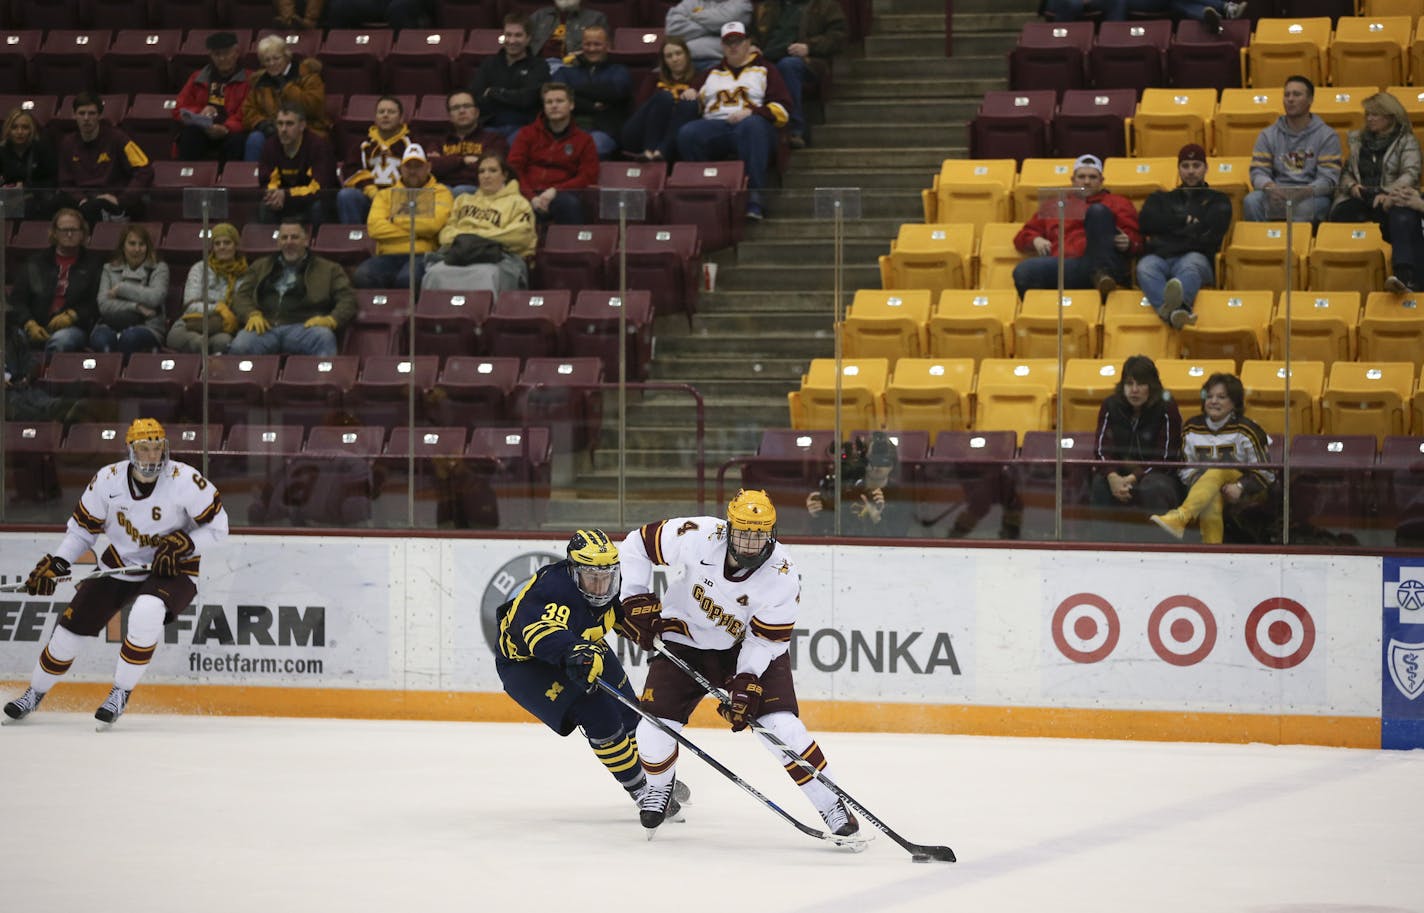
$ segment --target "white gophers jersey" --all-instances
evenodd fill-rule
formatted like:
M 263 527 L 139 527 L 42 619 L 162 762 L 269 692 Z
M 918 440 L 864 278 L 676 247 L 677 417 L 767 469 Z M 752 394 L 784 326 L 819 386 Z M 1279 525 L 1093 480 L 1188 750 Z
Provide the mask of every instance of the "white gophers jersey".
M 672 575 L 662 599 L 662 616 L 685 621 L 690 635 L 666 634 L 666 640 L 711 650 L 728 650 L 741 644 L 736 671 L 761 675 L 769 664 L 788 650 L 799 607 L 800 577 L 785 548 L 778 543 L 769 558 L 750 574 L 728 575 L 725 567 L 727 522 L 714 517 L 682 517 L 645 525 L 629 534 L 620 547 L 623 598 L 651 591 L 653 565 L 680 567 L 682 573 Z
M 159 538 L 176 531 L 186 532 L 193 542 L 193 553 L 181 560 L 179 569 L 187 576 L 198 576 L 199 558 L 205 548 L 225 540 L 228 532 L 228 519 L 218 490 L 192 466 L 170 458 L 148 494 L 140 496 L 130 476 L 128 459 L 103 466 L 85 489 L 67 525 L 66 537 L 54 554 L 72 562 L 95 545 L 101 532 L 111 542 L 100 558 L 100 563 L 111 568 L 151 563 Z
M 780 86 L 779 75 L 772 77 L 773 68 L 763 57 L 757 55 L 739 70 L 734 70 L 723 61 L 708 72 L 700 90 L 700 97 L 704 119 L 726 120 L 733 111 L 744 110 L 751 112 L 764 105 L 770 110 L 774 126 L 780 127 L 787 123 L 790 116 L 781 94 L 785 89 Z M 773 78 L 776 82 L 775 92 L 772 85 Z

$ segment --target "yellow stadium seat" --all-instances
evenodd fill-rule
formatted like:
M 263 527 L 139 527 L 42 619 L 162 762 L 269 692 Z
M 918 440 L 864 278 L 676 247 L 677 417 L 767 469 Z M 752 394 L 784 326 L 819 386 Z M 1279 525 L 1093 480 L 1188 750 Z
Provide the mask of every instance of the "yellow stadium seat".
M 1262 358 L 1266 351 L 1267 335 L 1273 312 L 1275 293 L 1268 290 L 1203 290 L 1198 293 L 1194 305 L 1197 323 L 1184 327 L 1179 334 L 1182 356 L 1186 358 L 1228 358 L 1239 364 L 1242 360 Z
M 1218 271 L 1218 283 L 1221 288 L 1251 290 L 1279 290 L 1286 287 L 1286 240 L 1289 233 L 1294 253 L 1290 258 L 1291 286 L 1296 289 L 1305 289 L 1306 279 L 1303 266 L 1311 244 L 1310 225 L 1298 222 L 1289 227 L 1286 222 L 1241 222 L 1234 223 L 1228 242 L 1223 245 L 1222 265 Z
M 1349 131 L 1363 129 L 1364 119 L 1362 106 L 1364 99 L 1379 92 L 1379 87 L 1372 85 L 1343 85 L 1317 88 L 1311 110 L 1336 131 L 1340 141 L 1342 155 L 1347 157 L 1349 153 L 1348 140 Z
M 860 289 L 855 296 L 844 321 L 843 355 L 847 358 L 886 358 L 892 366 L 901 356 L 918 357 L 928 352 L 926 329 L 932 302 L 932 292 L 926 289 L 906 289 L 886 290 Z
M 1408 362 L 1349 362 L 1339 361 L 1331 367 L 1322 400 L 1322 434 L 1374 434 L 1381 444 L 1386 436 L 1407 434 L 1409 430 L 1411 401 L 1414 392 L 1415 366 Z
M 1331 34 L 1332 23 L 1328 17 L 1308 18 L 1263 18 L 1258 21 L 1247 51 L 1249 85 L 1253 87 L 1280 87 L 1292 75 L 1304 75 L 1318 86 L 1324 85 L 1327 62 L 1327 49 Z
M 890 253 L 879 258 L 883 289 L 929 289 L 935 293 L 944 288 L 966 288 L 972 284 L 975 240 L 975 226 L 971 223 L 932 224 L 904 223 L 900 227 L 897 237 L 891 244 Z
M 977 160 L 945 159 L 932 187 L 933 202 L 926 200 L 925 213 L 927 223 L 950 222 L 958 223 L 969 222 L 979 226 L 989 222 L 1009 221 L 1013 219 L 1011 194 L 1016 178 L 1017 162 L 1013 159 L 981 159 Z
M 1224 88 L 1213 119 L 1215 156 L 1245 157 L 1248 162 L 1258 135 L 1265 128 L 1275 123 L 1282 113 L 1281 87 Z
M 1057 358 L 1059 334 L 1059 298 L 1056 289 L 1028 289 L 1025 293 L 1014 322 L 1014 351 L 1017 358 Z M 1061 299 L 1063 352 L 1065 358 L 1089 358 L 1097 356 L 1097 341 L 1101 324 L 1101 294 L 1095 290 L 1065 290 Z
M 1416 432 L 1424 430 L 1424 372 L 1422 372 L 1413 398 L 1412 419 L 1412 427 Z
M 1390 250 L 1389 246 L 1383 239 L 1379 226 L 1375 222 L 1355 223 L 1323 222 L 1317 228 L 1307 259 L 1308 288 L 1315 291 L 1374 289 L 1383 287 Z
M 1024 223 L 1037 213 L 1039 204 L 1038 195 L 1041 190 L 1071 188 L 1074 158 L 1052 159 L 1025 158 L 1021 163 L 1013 194 L 1016 219 Z
M 1402 86 L 1389 86 L 1386 91 L 1399 101 L 1409 116 L 1416 139 L 1424 145 L 1424 87 Z M 1424 82 L 1424 35 L 1415 40 L 1412 50 L 1412 67 L 1418 81 Z
M 886 359 L 842 359 L 841 376 L 842 429 L 878 429 L 884 427 L 884 408 L 883 397 L 889 373 L 889 365 Z M 834 359 L 813 359 L 799 389 L 788 393 L 792 429 L 797 430 L 834 429 L 836 413 L 836 363 Z
M 1104 164 L 1104 187 L 1131 200 L 1135 208 L 1140 211 L 1143 203 L 1150 194 L 1159 190 L 1175 188 L 1178 183 L 1178 171 L 1175 149 L 1171 155 L 1145 158 L 1131 158 L 1121 157 L 1108 159 Z
M 1329 69 L 1332 83 L 1338 85 L 1362 85 L 1385 86 L 1405 83 L 1407 73 L 1408 49 L 1413 21 L 1408 15 L 1391 15 L 1367 14 L 1359 17 L 1341 16 L 1338 20 L 1328 49 Z
M 1133 157 L 1172 156 L 1174 165 L 1176 153 L 1184 144 L 1197 143 L 1207 149 L 1212 148 L 1212 120 L 1217 104 L 1217 91 L 1213 88 L 1144 88 L 1131 123 L 1132 153 Z
M 1372 292 L 1366 299 L 1358 330 L 1358 360 L 1374 362 L 1409 362 L 1418 367 L 1424 364 L 1424 295 L 1399 296 L 1386 292 Z
M 1120 379 L 1122 360 L 1096 359 L 1072 359 L 1065 363 L 1064 378 L 1060 393 L 1062 400 L 1063 428 L 1065 432 L 1095 431 L 1098 414 L 1102 401 L 1113 392 Z
M 1214 156 L 1209 158 L 1206 180 L 1211 188 L 1227 194 L 1232 199 L 1233 213 L 1233 225 L 1241 220 L 1242 201 L 1251 188 L 1249 173 L 1251 159 L 1248 149 L 1248 154 L 1241 156 Z
M 940 431 L 966 430 L 970 422 L 975 363 L 972 358 L 933 359 L 925 358 L 902 358 L 896 364 L 885 394 L 887 426 L 903 431 L 927 431 L 932 439 Z
M 1320 401 L 1324 386 L 1327 368 L 1322 362 L 1305 360 L 1293 361 L 1288 376 L 1285 362 L 1249 360 L 1243 363 L 1240 376 L 1244 389 L 1248 416 L 1270 434 L 1283 439 L 1288 436 L 1318 433 L 1320 421 Z M 1286 428 L 1286 381 L 1290 384 L 1289 435 Z
M 1017 291 L 1012 287 L 995 289 L 955 290 L 947 289 L 942 292 L 928 323 L 930 353 L 933 358 L 968 357 L 977 361 L 983 358 L 1004 358 L 1012 354 L 1013 322 L 1018 306 Z
M 1024 432 L 1034 430 L 1052 430 L 1055 413 L 1055 392 L 1057 384 L 1057 363 L 1055 359 L 986 359 L 981 361 L 975 387 L 975 409 L 973 431 L 1011 430 L 1016 433 L 1018 443 L 1022 444 Z
M 977 273 L 976 286 L 981 289 L 1014 288 L 1013 270 L 1024 257 L 1015 247 L 1013 241 L 1023 225 L 1019 222 L 997 222 L 983 225 L 980 230 L 977 254 Z
M 1155 360 L 1170 356 L 1175 357 L 1178 351 L 1175 339 L 1168 325 L 1163 322 L 1151 304 L 1139 291 L 1121 289 L 1109 295 L 1103 307 L 1101 357 L 1119 363 L 1131 355 L 1142 354 Z
M 1157 365 L 1164 389 L 1176 400 L 1184 419 L 1200 412 L 1201 388 L 1209 377 L 1217 373 L 1236 373 L 1236 363 L 1230 359 L 1199 359 L 1183 358 L 1159 360 Z
M 1312 360 L 1322 362 L 1326 370 L 1336 361 L 1350 359 L 1354 350 L 1356 332 L 1360 319 L 1361 294 L 1353 291 L 1297 291 L 1289 296 L 1290 335 L 1291 343 L 1289 357 L 1294 360 Z M 1286 358 L 1287 295 L 1278 297 L 1275 315 L 1270 323 L 1269 350 L 1271 358 L 1281 360 Z

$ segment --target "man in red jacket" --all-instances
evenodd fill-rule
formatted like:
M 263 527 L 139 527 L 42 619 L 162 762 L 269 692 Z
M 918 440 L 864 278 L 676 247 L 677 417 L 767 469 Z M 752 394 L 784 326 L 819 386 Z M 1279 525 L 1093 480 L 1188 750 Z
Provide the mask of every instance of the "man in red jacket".
M 1072 182 L 1080 198 L 1069 198 L 1064 227 L 1064 289 L 1095 288 L 1105 296 L 1128 282 L 1127 259 L 1143 249 L 1137 213 L 1130 199 L 1103 190 L 1102 161 L 1093 155 L 1082 155 L 1075 162 Z M 1015 248 L 1030 256 L 1015 267 L 1013 277 L 1020 298 L 1030 288 L 1056 289 L 1058 280 L 1057 260 L 1059 233 L 1058 219 L 1035 213 L 1015 237 Z M 1084 208 L 1079 216 L 1075 212 L 1080 205 Z
M 539 222 L 576 225 L 584 223 L 583 207 L 576 189 L 597 185 L 599 171 L 599 159 L 593 138 L 573 122 L 574 103 L 571 90 L 564 83 L 550 82 L 542 86 L 543 115 L 516 133 L 509 157 L 509 164 L 516 171 L 522 192 L 529 198 Z
M 210 62 L 191 74 L 178 96 L 174 116 L 180 125 L 176 146 L 178 160 L 239 160 L 243 159 L 244 141 L 242 107 L 249 89 L 245 70 L 239 66 L 240 51 L 236 36 L 231 32 L 218 32 L 208 36 L 205 42 Z

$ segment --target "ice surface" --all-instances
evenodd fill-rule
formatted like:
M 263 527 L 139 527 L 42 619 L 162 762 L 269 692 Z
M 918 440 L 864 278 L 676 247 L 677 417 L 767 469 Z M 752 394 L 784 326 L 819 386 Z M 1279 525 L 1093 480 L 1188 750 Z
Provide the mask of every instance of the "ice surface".
M 817 733 L 838 782 L 907 840 L 954 847 L 959 863 L 919 865 L 883 834 L 858 856 L 804 836 L 685 751 L 678 769 L 695 793 L 684 824 L 666 824 L 654 841 L 645 841 L 634 807 L 576 736 L 562 740 L 534 725 L 185 717 L 129 713 L 108 733 L 95 733 L 91 716 L 43 711 L 0 732 L 0 910 L 127 913 L 222 911 L 378 913 L 484 910 L 589 913 L 894 910 L 957 913 L 1175 913 L 1390 913 L 1422 910 L 1419 795 L 1424 788 L 1424 754 L 1316 748 L 833 733 Z M 821 827 L 811 806 L 749 734 L 693 728 L 689 736 L 803 821 Z

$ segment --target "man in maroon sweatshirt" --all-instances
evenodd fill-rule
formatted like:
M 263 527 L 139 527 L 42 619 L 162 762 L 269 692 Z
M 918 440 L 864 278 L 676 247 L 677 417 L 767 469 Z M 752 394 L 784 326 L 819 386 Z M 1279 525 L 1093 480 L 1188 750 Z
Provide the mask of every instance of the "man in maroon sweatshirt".
M 143 215 L 144 193 L 153 184 L 154 175 L 148 157 L 123 131 L 101 120 L 104 102 L 96 93 L 85 91 L 75 95 L 71 104 L 78 130 L 62 139 L 58 152 L 59 207 L 77 208 L 90 225 L 104 220 L 117 221 L 141 219 Z

